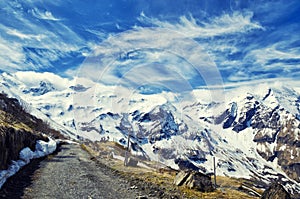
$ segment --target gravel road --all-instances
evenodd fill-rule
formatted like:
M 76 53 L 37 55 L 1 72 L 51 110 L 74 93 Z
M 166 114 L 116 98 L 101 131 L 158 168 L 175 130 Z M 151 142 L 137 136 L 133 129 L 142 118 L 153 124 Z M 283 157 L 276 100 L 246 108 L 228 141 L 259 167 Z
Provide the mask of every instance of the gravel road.
M 43 160 L 35 160 L 30 165 L 23 169 L 22 169 L 20 173 L 13 177 L 5 184 L 0 192 L 0 198 L 25 198 L 23 199 L 40 198 L 46 199 L 61 198 L 65 199 L 72 198 L 89 199 L 93 198 L 114 199 L 118 198 L 127 199 L 135 199 L 142 195 L 137 189 L 132 189 L 127 181 L 118 177 L 112 173 L 109 169 L 101 168 L 95 162 L 90 159 L 90 155 L 77 144 L 72 144 L 68 145 L 63 145 L 58 153 Z

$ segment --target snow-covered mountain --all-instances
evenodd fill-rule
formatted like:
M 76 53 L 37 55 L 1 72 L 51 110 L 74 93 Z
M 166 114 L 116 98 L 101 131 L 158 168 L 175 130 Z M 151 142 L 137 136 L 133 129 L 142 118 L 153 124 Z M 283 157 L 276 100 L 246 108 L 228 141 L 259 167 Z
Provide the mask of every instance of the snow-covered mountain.
M 263 185 L 275 179 L 279 179 L 291 192 L 300 192 L 300 157 L 299 153 L 300 127 L 300 102 L 299 87 L 292 82 L 284 84 L 275 83 L 253 84 L 223 89 L 196 89 L 184 97 L 168 92 L 148 95 L 130 91 L 124 88 L 115 86 L 109 86 L 81 78 L 69 80 L 50 73 L 18 72 L 13 74 L 3 73 L 0 77 L 0 89 L 8 94 L 26 101 L 32 113 L 46 116 L 50 122 L 54 124 L 64 132 L 73 138 L 95 140 L 108 139 L 126 145 L 129 134 L 133 153 L 142 158 L 158 161 L 174 168 L 182 168 L 187 167 L 209 173 L 213 170 L 212 158 L 216 157 L 218 174 L 236 177 L 250 178 Z

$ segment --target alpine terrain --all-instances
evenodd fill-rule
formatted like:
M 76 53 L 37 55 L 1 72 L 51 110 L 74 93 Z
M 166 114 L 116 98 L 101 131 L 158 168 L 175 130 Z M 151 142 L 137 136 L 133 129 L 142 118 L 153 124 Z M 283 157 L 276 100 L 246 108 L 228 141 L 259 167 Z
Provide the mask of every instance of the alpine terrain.
M 300 198 L 300 24 L 300 3 L 296 0 L 163 0 L 111 0 L 91 1 L 73 0 L 55 1 L 11 0 L 0 3 L 0 197 L 9 198 L 189 198 Z
M 261 83 L 258 91 L 254 85 L 247 85 L 225 89 L 219 99 L 211 100 L 209 96 L 215 95 L 208 89 L 197 89 L 189 94 L 196 101 L 184 100 L 178 101 L 174 93 L 165 92 L 153 95 L 133 93 L 128 101 L 127 96 L 118 96 L 117 94 L 121 88 L 107 86 L 84 79 L 68 80 L 55 75 L 46 73 L 20 72 L 13 74 L 1 74 L 1 89 L 13 96 L 19 96 L 24 100 L 28 102 L 30 107 L 35 107 L 32 113 L 51 121 L 56 121 L 55 126 L 61 129 L 65 135 L 77 140 L 88 140 L 95 141 L 108 140 L 116 142 L 126 147 L 129 135 L 132 154 L 143 160 L 157 161 L 174 169 L 189 169 L 198 170 L 208 174 L 213 172 L 213 157 L 216 157 L 217 175 L 250 179 L 258 187 L 266 187 L 275 180 L 281 182 L 290 193 L 295 194 L 300 192 L 299 163 L 299 144 L 300 132 L 299 109 L 299 87 L 292 88 L 289 84 L 267 83 Z M 29 75 L 40 77 L 33 81 L 23 78 Z

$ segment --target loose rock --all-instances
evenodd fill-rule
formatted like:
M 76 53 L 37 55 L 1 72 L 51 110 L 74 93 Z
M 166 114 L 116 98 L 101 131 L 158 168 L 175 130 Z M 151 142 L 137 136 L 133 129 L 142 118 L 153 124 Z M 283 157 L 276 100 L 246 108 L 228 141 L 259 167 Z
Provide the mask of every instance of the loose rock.
M 291 197 L 290 195 L 281 184 L 277 183 L 273 183 L 269 188 L 265 190 L 261 197 L 261 199 L 291 199 Z
M 213 185 L 211 179 L 211 177 L 200 172 L 192 171 L 180 171 L 176 176 L 174 180 L 174 184 L 175 184 L 178 186 L 182 186 L 182 185 L 186 186 L 191 189 L 195 189 L 200 191 L 203 192 L 209 192 L 214 190 Z

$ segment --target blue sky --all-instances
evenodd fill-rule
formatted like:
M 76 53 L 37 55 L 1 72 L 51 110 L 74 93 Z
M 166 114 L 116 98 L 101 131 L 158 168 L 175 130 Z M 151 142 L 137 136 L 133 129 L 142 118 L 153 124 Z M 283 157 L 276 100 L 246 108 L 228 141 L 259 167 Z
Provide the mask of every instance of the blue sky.
M 164 1 L 156 0 L 103 0 L 99 1 L 93 0 L 85 1 L 73 0 L 44 2 L 33 0 L 23 1 L 0 1 L 0 8 L 0 70 L 10 72 L 23 70 L 48 71 L 61 75 L 68 76 L 82 75 L 110 84 L 122 84 L 135 87 L 148 83 L 166 87 L 172 90 L 179 86 L 194 88 L 205 84 L 232 83 L 259 80 L 288 78 L 298 80 L 300 76 L 300 4 L 298 0 L 290 1 L 280 0 L 276 1 L 192 0 L 168 0 Z M 183 80 L 189 84 L 180 84 Z

